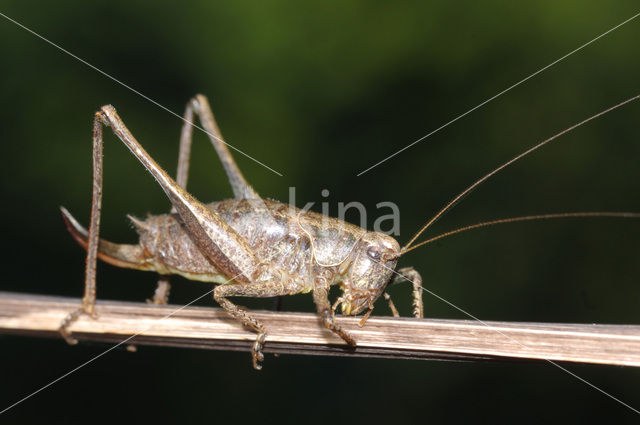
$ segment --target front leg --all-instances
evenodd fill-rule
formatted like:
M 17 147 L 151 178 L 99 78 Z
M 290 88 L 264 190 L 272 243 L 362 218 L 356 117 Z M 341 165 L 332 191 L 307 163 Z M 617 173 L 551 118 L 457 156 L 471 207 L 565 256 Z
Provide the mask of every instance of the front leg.
M 353 336 L 349 332 L 345 330 L 336 323 L 335 322 L 335 316 L 334 311 L 331 307 L 328 297 L 329 287 L 325 282 L 314 282 L 313 297 L 316 305 L 320 320 L 324 327 L 332 331 L 350 345 L 354 347 L 356 346 L 356 342 Z
M 413 289 L 412 293 L 413 299 L 412 305 L 413 307 L 413 316 L 416 318 L 423 318 L 424 316 L 422 294 L 422 279 L 419 273 L 412 267 L 407 267 L 398 270 L 395 278 L 393 279 L 392 284 L 395 284 L 406 281 L 412 283 Z M 390 301 L 389 297 L 388 301 Z

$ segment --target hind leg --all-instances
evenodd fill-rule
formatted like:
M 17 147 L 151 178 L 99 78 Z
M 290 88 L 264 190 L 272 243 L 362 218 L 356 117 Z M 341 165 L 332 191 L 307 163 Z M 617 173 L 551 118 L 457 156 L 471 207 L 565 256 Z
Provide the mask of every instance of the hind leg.
M 184 123 L 181 130 L 176 181 L 179 186 L 186 190 L 189 174 L 194 121 L 194 111 L 198 116 L 202 125 L 218 155 L 228 176 L 231 185 L 236 198 L 260 198 L 243 177 L 223 139 L 206 97 L 202 95 L 196 95 L 187 104 L 183 117 Z M 167 304 L 170 287 L 170 276 L 160 276 L 153 300 L 147 300 L 154 304 Z M 171 212 L 176 213 L 176 208 L 172 207 Z
M 85 289 L 82 304 L 79 308 L 72 312 L 63 319 L 60 326 L 59 331 L 66 341 L 72 345 L 76 344 L 77 340 L 71 337 L 68 327 L 80 316 L 85 314 L 94 318 L 98 317 L 95 311 L 96 289 L 96 273 L 99 238 L 99 229 L 101 209 L 102 193 L 103 162 L 102 155 L 103 150 L 102 139 L 102 126 L 96 117 L 93 127 L 93 148 L 92 152 L 93 164 L 92 202 L 90 218 L 90 224 L 87 241 L 87 251 L 85 277 Z
M 184 123 L 181 130 L 178 159 L 178 163 L 176 175 L 176 183 L 181 187 L 186 190 L 190 163 L 192 140 L 193 128 L 193 108 L 190 101 L 185 110 L 183 117 Z M 148 303 L 159 305 L 164 305 L 168 304 L 168 299 L 171 285 L 170 280 L 170 276 L 166 275 L 161 275 L 158 280 L 157 286 L 152 299 L 147 299 Z M 176 213 L 177 211 L 172 205 L 171 213 Z
M 152 299 L 146 299 L 147 303 L 151 304 L 160 305 L 164 305 L 168 304 L 168 300 L 171 286 L 170 283 L 170 276 L 166 275 L 160 275 L 154 295 Z

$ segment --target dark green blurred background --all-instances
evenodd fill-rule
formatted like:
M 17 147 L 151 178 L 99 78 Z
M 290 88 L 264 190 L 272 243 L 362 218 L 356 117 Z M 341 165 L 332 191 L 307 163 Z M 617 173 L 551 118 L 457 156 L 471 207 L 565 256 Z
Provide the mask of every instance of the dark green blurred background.
M 208 95 L 227 141 L 285 175 L 281 178 L 244 157 L 235 158 L 260 195 L 286 201 L 289 186 L 296 186 L 298 206 L 321 200 L 321 189 L 330 189 L 333 215 L 338 202 L 361 201 L 369 208 L 369 225 L 376 217 L 375 203 L 392 200 L 402 209 L 400 243 L 406 242 L 424 221 L 475 179 L 526 148 L 596 112 L 640 92 L 640 17 L 359 178 L 356 174 L 640 11 L 637 2 L 558 1 L 520 2 L 206 2 L 164 6 L 154 2 L 4 2 L 1 11 L 181 115 L 189 96 L 199 92 Z M 17 423 L 152 420 L 160 422 L 209 423 L 270 420 L 323 423 L 337 419 L 357 423 L 384 418 L 388 423 L 433 422 L 631 422 L 637 415 L 549 364 L 504 363 L 488 364 L 281 356 L 267 356 L 262 373 L 250 369 L 250 354 L 141 347 L 136 354 L 117 349 L 8 412 L 1 421 Z M 105 103 L 114 104 L 129 127 L 157 161 L 174 174 L 181 121 L 6 20 L 0 18 L 0 139 L 3 253 L 1 290 L 74 296 L 82 295 L 84 253 L 65 232 L 56 207 L 64 205 L 86 224 L 90 202 L 92 113 Z M 579 219 L 510 225 L 466 233 L 413 252 L 400 262 L 420 269 L 428 289 L 485 320 L 608 323 L 640 323 L 639 220 Z M 633 104 L 574 131 L 484 184 L 433 227 L 431 234 L 479 221 L 507 216 L 566 211 L 640 211 L 639 129 L 640 103 Z M 1 337 L 0 409 L 103 351 L 108 346 L 83 344 L 73 349 L 60 340 Z M 135 241 L 135 235 L 124 214 L 164 213 L 169 205 L 161 190 L 125 148 L 107 130 L 102 234 L 113 241 Z M 216 156 L 203 135 L 197 134 L 189 189 L 202 200 L 224 199 L 231 193 Z M 631 368 L 568 365 L 569 369 L 638 409 L 640 405 L 640 372 Z M 153 293 L 156 276 L 99 265 L 98 298 L 142 301 Z M 171 302 L 184 304 L 211 288 L 176 278 Z M 425 310 L 431 318 L 467 318 L 436 299 L 425 294 Z M 286 310 L 313 311 L 311 295 L 286 298 Z M 409 289 L 400 287 L 392 290 L 399 307 L 409 312 Z M 266 309 L 271 303 L 243 300 L 243 304 Z M 214 306 L 209 298 L 198 305 Z

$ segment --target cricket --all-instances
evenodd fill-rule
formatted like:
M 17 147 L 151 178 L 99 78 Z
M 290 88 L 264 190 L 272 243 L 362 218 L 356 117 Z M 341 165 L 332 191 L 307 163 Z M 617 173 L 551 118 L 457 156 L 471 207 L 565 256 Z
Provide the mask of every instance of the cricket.
M 334 333 L 352 347 L 358 346 L 356 339 L 335 321 L 337 307 L 345 316 L 364 314 L 359 326 L 364 326 L 378 298 L 383 294 L 394 316 L 399 314 L 385 290 L 389 284 L 408 282 L 412 285 L 412 313 L 415 318 L 423 318 L 422 277 L 411 267 L 396 269 L 399 258 L 412 250 L 457 233 L 488 226 L 522 221 L 574 217 L 603 217 L 640 218 L 640 212 L 571 212 L 503 218 L 462 227 L 416 243 L 417 239 L 439 218 L 470 192 L 498 172 L 564 134 L 623 105 L 639 99 L 637 95 L 596 114 L 539 143 L 504 163 L 473 183 L 442 208 L 402 247 L 393 237 L 315 212 L 297 208 L 288 204 L 262 198 L 244 178 L 221 135 L 207 98 L 198 94 L 187 103 L 180 138 L 177 174 L 175 180 L 143 149 L 110 104 L 95 112 L 93 124 L 93 185 L 89 230 L 85 229 L 65 208 L 61 207 L 63 219 L 73 238 L 87 251 L 84 294 L 81 306 L 67 315 L 58 329 L 69 344 L 77 344 L 69 328 L 83 314 L 96 319 L 96 269 L 98 260 L 120 267 L 159 273 L 158 285 L 151 303 L 167 305 L 170 286 L 169 275 L 180 275 L 188 279 L 218 284 L 213 291 L 213 298 L 227 313 L 257 333 L 251 352 L 253 368 L 261 369 L 264 356 L 262 352 L 269 330 L 249 312 L 229 301 L 228 297 L 274 297 L 311 292 L 321 325 Z M 164 190 L 172 205 L 170 213 L 140 219 L 128 216 L 140 236 L 138 244 L 120 244 L 101 239 L 99 235 L 102 195 L 103 145 L 103 126 L 109 126 Z M 203 204 L 186 190 L 195 113 L 220 158 L 235 198 Z M 339 285 L 342 294 L 332 303 L 328 293 L 333 285 Z

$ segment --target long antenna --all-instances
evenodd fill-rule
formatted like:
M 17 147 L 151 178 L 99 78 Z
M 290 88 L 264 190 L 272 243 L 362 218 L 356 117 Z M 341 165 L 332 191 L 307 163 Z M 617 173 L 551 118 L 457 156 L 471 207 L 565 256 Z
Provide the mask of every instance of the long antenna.
M 505 168 L 555 139 L 590 121 L 624 105 L 640 98 L 639 94 L 628 99 L 594 115 L 562 131 L 532 147 L 503 164 L 475 182 L 465 190 L 459 194 L 427 222 L 411 239 L 402 249 L 402 253 L 408 252 L 409 248 L 422 233 L 432 225 L 432 224 L 466 195 L 482 183 L 500 171 Z
M 640 213 L 620 212 L 571 212 L 569 213 L 562 213 L 546 214 L 526 216 L 506 218 L 489 221 L 466 226 L 450 231 L 441 234 L 419 243 L 407 249 L 402 249 L 402 255 L 413 250 L 441 239 L 455 234 L 470 230 L 493 225 L 527 221 L 547 219 L 560 218 L 587 217 L 606 217 L 629 218 L 640 218 Z

